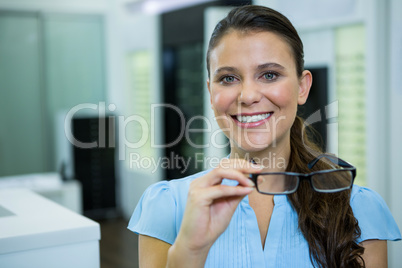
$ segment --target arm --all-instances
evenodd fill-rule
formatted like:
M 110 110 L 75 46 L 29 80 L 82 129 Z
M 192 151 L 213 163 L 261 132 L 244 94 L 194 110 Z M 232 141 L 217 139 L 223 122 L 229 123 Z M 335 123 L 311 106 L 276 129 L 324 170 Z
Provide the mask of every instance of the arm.
M 175 243 L 174 247 L 171 245 L 161 240 L 151 237 L 143 235 L 139 235 L 139 268 L 154 268 L 177 267 L 189 267 L 184 264 L 187 263 L 191 263 L 192 267 L 203 267 L 208 252 L 205 254 L 198 254 L 198 256 L 194 256 L 190 253 L 186 254 L 187 248 L 180 248 L 180 243 Z M 169 256 L 169 266 L 167 264 L 168 254 Z
M 140 267 L 152 268 L 167 267 L 173 267 L 177 268 L 184 267 L 204 267 L 210 248 L 219 236 L 226 229 L 237 206 L 244 196 L 250 193 L 254 190 L 253 183 L 246 174 L 260 172 L 262 168 L 243 160 L 229 160 L 205 175 L 196 179 L 191 182 L 189 189 L 186 206 L 181 224 L 180 230 L 173 245 L 171 245 L 155 238 L 140 235 L 139 242 L 139 251 Z M 223 178 L 239 181 L 237 186 L 221 185 Z
M 161 240 L 151 237 L 143 235 L 139 235 L 139 239 L 138 243 L 139 247 L 139 267 L 162 268 L 166 267 L 168 251 L 171 245 Z
M 365 262 L 366 268 L 386 268 L 388 267 L 387 260 L 387 241 L 385 240 L 366 240 L 361 243 L 361 244 L 365 249 L 364 253 L 362 256 Z

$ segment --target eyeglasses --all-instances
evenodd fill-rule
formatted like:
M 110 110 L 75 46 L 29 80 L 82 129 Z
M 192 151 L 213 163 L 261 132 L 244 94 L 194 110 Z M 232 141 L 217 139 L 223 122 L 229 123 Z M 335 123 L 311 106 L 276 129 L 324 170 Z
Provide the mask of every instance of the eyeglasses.
M 353 184 L 356 174 L 356 168 L 352 165 L 345 161 L 332 155 L 326 154 L 321 154 L 309 163 L 308 164 L 309 169 L 313 168 L 318 161 L 322 158 L 325 158 L 329 160 L 334 164 L 343 168 L 341 169 L 332 169 L 316 171 L 308 174 L 289 172 L 254 173 L 250 175 L 250 179 L 255 183 L 257 191 L 263 194 L 276 195 L 293 194 L 298 188 L 301 181 L 308 180 L 313 190 L 322 193 L 331 193 L 343 191 L 351 188 Z

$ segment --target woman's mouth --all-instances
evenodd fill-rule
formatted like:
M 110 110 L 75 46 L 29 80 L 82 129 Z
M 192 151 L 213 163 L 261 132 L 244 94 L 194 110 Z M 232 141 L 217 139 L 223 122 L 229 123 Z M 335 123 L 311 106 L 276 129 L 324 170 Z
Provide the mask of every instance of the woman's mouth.
M 240 114 L 232 116 L 232 117 L 236 123 L 238 125 L 242 127 L 255 127 L 263 124 L 270 118 L 273 113 L 271 112 L 266 112 L 268 113 L 250 114 Z

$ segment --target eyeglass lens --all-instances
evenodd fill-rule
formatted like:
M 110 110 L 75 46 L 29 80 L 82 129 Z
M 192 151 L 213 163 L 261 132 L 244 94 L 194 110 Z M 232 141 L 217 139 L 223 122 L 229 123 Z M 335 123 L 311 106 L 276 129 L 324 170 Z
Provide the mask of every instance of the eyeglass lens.
M 320 173 L 312 175 L 311 180 L 312 186 L 315 190 L 324 192 L 329 191 L 327 192 L 342 190 L 347 189 L 351 186 L 352 182 L 353 175 L 351 171 L 343 170 L 335 170 L 330 172 Z M 257 176 L 257 186 L 259 191 L 264 193 L 275 194 L 285 194 L 293 191 L 297 189 L 299 181 L 299 177 L 298 176 L 282 174 L 263 174 Z
M 298 178 L 299 177 L 295 176 L 280 174 L 265 174 L 263 175 L 259 175 L 257 178 L 257 186 L 259 191 L 265 193 L 272 193 L 270 194 L 279 193 L 284 193 L 289 192 L 297 188 L 298 182 Z
M 349 188 L 351 186 L 352 182 L 353 175 L 351 171 L 345 170 L 338 170 L 327 173 L 320 173 L 316 174 L 311 177 L 312 186 L 317 190 L 323 190 L 321 191 L 332 190 L 340 190 Z

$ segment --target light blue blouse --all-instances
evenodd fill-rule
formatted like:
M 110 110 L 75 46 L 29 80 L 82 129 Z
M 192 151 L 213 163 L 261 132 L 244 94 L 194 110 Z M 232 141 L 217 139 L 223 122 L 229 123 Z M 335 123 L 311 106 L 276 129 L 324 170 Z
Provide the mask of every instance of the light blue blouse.
M 272 214 L 264 248 L 262 248 L 259 230 L 255 213 L 251 207 L 247 195 L 239 204 L 226 231 L 219 237 L 210 250 L 205 267 L 235 268 L 254 267 L 258 268 L 265 267 L 313 267 L 310 260 L 307 242 L 298 229 L 297 214 L 292 208 L 285 195 L 276 195 L 274 199 L 275 206 Z M 156 238 L 173 245 L 179 231 L 186 203 L 188 190 L 190 182 L 209 171 L 204 171 L 182 179 L 167 181 L 162 181 L 150 186 L 143 194 L 129 222 L 128 228 L 134 232 Z M 358 221 L 361 229 L 361 236 L 358 242 L 369 239 L 392 240 L 401 240 L 401 234 L 386 204 L 379 194 L 367 188 L 354 185 L 352 190 L 351 199 L 351 206 Z M 225 179 L 222 184 L 234 185 L 238 182 Z

